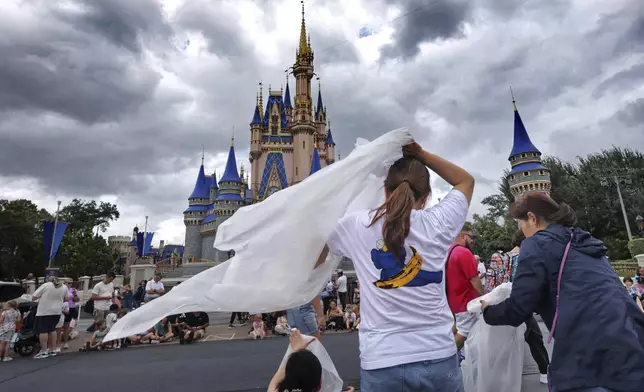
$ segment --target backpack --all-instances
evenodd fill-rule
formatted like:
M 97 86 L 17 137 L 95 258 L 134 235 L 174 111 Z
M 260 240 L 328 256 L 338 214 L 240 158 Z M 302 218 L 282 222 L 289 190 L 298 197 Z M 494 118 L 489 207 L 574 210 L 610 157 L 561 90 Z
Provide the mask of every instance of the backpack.
M 87 313 L 92 314 L 94 313 L 94 301 L 91 299 L 89 299 L 85 304 L 83 307 L 83 311 Z

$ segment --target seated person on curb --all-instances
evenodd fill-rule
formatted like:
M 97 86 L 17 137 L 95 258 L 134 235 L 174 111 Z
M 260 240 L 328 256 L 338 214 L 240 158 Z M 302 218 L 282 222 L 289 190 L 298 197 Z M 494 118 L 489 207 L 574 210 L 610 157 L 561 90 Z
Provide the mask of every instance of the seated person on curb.
M 132 344 L 133 345 L 147 343 L 153 344 L 154 343 L 158 343 L 158 337 L 154 331 L 154 327 L 148 331 L 127 337 L 128 344 Z
M 310 351 L 306 348 L 315 340 L 313 339 L 308 340 L 296 329 L 292 329 L 290 336 L 290 345 L 292 352 L 285 365 L 281 366 L 274 375 L 268 387 L 267 392 L 298 391 L 320 391 L 322 386 L 322 367 L 318 358 Z M 352 387 L 347 387 L 342 392 L 352 392 L 356 389 Z
M 280 311 L 282 312 L 277 312 L 277 319 L 276 324 L 274 328 L 274 332 L 276 335 L 280 335 L 284 336 L 289 334 L 290 332 L 290 328 L 288 324 L 288 322 L 285 311 Z
M 185 323 L 182 317 L 184 318 L 184 314 L 176 314 L 167 316 L 167 317 L 171 325 L 173 335 L 175 336 L 179 336 L 180 338 L 182 330 L 185 326 Z
M 171 341 L 174 337 L 172 330 L 171 324 L 167 317 L 164 317 L 155 325 L 154 330 L 155 338 L 152 340 L 157 340 L 161 343 Z
M 347 305 L 347 310 L 344 315 L 345 319 L 345 324 L 347 332 L 354 331 L 357 326 L 359 322 L 359 320 L 358 316 L 356 312 L 357 306 L 353 305 Z
M 199 340 L 205 336 L 206 329 L 209 325 L 209 318 L 207 313 L 203 312 L 192 312 L 190 313 L 181 315 L 178 319 L 178 323 L 183 327 L 179 335 L 181 344 L 193 342 Z
M 90 341 L 86 342 L 84 347 L 83 347 L 78 351 L 93 351 L 105 349 L 111 347 L 110 343 L 103 343 L 103 340 L 109 331 L 106 324 L 105 320 L 102 320 L 97 323 L 97 328 L 90 339 Z
M 329 308 L 326 315 L 327 321 L 327 329 L 331 330 L 332 329 L 337 331 L 343 329 L 345 326 L 344 318 L 344 314 L 341 308 L 337 306 L 336 301 L 330 301 Z

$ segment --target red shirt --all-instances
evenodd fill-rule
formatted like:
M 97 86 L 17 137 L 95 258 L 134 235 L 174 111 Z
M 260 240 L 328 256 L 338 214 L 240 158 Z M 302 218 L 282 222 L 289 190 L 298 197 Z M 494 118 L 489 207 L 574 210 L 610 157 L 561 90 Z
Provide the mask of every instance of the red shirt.
M 477 262 L 470 250 L 465 247 L 453 244 L 448 251 L 449 257 L 446 276 L 447 282 L 447 298 L 451 311 L 455 314 L 467 311 L 466 307 L 468 302 L 480 296 L 478 292 L 473 286 L 470 281 L 471 278 L 478 276 L 477 266 Z

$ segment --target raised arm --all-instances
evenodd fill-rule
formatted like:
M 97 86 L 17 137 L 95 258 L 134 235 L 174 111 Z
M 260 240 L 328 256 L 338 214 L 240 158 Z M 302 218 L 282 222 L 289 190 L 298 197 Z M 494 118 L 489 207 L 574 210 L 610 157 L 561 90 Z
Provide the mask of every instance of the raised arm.
M 468 204 L 471 202 L 475 181 L 473 176 L 465 170 L 458 166 L 436 155 L 422 149 L 418 144 L 414 142 L 408 145 L 403 148 L 403 153 L 408 156 L 413 156 L 455 188 L 463 193 L 466 197 Z

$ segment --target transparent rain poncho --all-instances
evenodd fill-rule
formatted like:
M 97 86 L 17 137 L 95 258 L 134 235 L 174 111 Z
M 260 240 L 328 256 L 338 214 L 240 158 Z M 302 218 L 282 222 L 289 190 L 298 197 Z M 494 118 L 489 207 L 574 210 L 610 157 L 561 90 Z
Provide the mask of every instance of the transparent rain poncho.
M 521 392 L 525 343 L 524 336 L 526 329 L 524 324 L 518 327 L 506 326 L 493 326 L 486 324 L 482 314 L 465 342 L 464 353 L 465 358 L 461 364 L 464 382 L 465 392 Z M 485 300 L 489 305 L 495 305 L 510 297 L 511 283 L 503 283 L 484 296 L 474 299 L 468 303 L 467 310 L 471 313 L 481 313 L 481 300 Z

